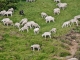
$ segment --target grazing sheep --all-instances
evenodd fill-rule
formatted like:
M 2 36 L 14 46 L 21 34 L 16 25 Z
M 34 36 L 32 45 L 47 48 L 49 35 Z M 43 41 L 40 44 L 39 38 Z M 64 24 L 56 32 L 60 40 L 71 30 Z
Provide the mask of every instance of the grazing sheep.
M 5 16 L 6 14 L 8 18 L 8 15 L 11 15 L 12 17 L 12 11 L 9 11 L 5 12 Z
M 78 20 L 76 19 L 71 19 L 70 21 L 73 25 L 75 22 L 78 27 Z
M 52 28 L 50 31 L 52 34 L 53 32 L 56 33 L 56 28 Z
M 39 28 L 35 28 L 34 30 L 34 34 L 38 34 L 39 32 Z
M 11 8 L 7 10 L 10 11 L 14 12 L 14 10 L 15 9 Z
M 28 27 L 26 26 L 24 26 L 20 29 L 18 30 L 24 32 L 24 30 L 27 30 L 28 33 Z
M 67 3 L 58 3 L 57 5 L 58 7 L 63 9 L 63 11 L 66 6 L 67 8 Z
M 5 18 L 0 21 L 4 23 L 6 21 L 10 21 L 10 19 L 9 18 Z
M 66 27 L 70 26 L 71 28 L 70 21 L 67 21 L 63 23 L 62 28 L 68 26 Z
M 45 12 L 42 12 L 41 15 L 42 18 L 44 18 L 48 16 Z
M 0 15 L 3 15 L 4 16 L 6 12 L 6 10 L 4 10 L 0 12 Z
M 55 22 L 54 21 L 55 18 L 51 16 L 47 16 L 45 19 L 47 24 L 48 21 L 50 24 L 51 21 Z
M 32 26 L 32 27 L 36 28 L 40 28 L 40 27 L 37 23 L 33 23 Z
M 54 0 L 54 2 L 57 2 L 55 3 L 59 2 L 60 4 L 61 0 Z
M 16 27 L 20 29 L 20 23 L 16 22 L 15 25 Z
M 28 20 L 27 18 L 23 18 L 20 22 L 22 26 L 26 24 Z
M 80 15 L 78 15 L 73 18 L 75 19 L 80 19 Z
M 51 38 L 51 32 L 44 32 L 42 35 L 43 38 L 44 36 L 46 40 L 47 36 Z
M 13 27 L 13 22 L 14 21 L 11 20 L 3 22 L 5 26 L 6 25 L 9 26 L 7 25 L 12 25 Z
M 69 58 L 71 59 L 67 59 L 70 60 L 79 60 L 76 58 Z
M 60 13 L 60 9 L 59 8 L 55 8 L 54 11 L 54 15 L 57 14 L 59 15 Z
M 35 22 L 34 21 L 30 21 L 28 22 L 23 26 L 26 26 L 30 28 L 30 30 Z
M 40 48 L 40 45 L 38 44 L 33 44 L 35 45 L 31 45 L 32 50 L 35 51 L 35 49 L 38 49 L 39 52 Z

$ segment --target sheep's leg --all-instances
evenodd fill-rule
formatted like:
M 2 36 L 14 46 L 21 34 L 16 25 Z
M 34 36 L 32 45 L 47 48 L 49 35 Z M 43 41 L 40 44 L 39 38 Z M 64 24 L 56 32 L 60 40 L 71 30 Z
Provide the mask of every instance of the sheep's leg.
M 51 40 L 51 35 L 50 38 Z

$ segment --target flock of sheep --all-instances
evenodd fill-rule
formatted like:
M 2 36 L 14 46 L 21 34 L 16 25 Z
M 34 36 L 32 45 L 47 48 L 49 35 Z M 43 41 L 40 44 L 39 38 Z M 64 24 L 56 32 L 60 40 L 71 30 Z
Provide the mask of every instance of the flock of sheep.
M 12 20 L 8 18 L 4 18 L 5 19 L 3 19 L 0 21 L 4 23 L 2 24 L 9 26 L 7 25 L 11 25 L 16 27 L 20 30 L 18 31 L 22 31 L 26 30 L 28 33 L 29 29 L 35 28 L 34 29 L 34 31 L 33 29 L 34 33 L 35 34 L 39 34 L 40 29 L 40 25 L 37 23 L 33 21 L 28 21 L 28 19 L 27 18 L 23 18 L 20 22 L 16 22 L 15 25 Z M 59 2 L 56 4 L 58 7 L 59 8 L 55 8 L 53 11 L 55 16 L 55 14 L 59 14 L 58 15 L 60 14 L 60 9 L 63 9 L 64 10 L 66 6 L 67 8 L 67 3 L 61 3 L 61 1 L 59 0 L 54 0 L 54 2 Z M 72 19 L 63 23 L 62 28 L 65 27 L 72 26 L 70 25 L 76 23 L 77 27 L 78 25 L 78 20 L 80 17 L 80 15 L 78 15 L 76 16 Z M 52 21 L 55 22 L 55 18 L 51 16 L 48 16 L 45 12 L 41 12 L 41 17 L 45 19 L 46 23 L 50 22 L 49 23 Z M 51 38 L 51 33 L 54 33 L 52 32 L 56 33 L 56 28 L 52 28 L 50 31 L 46 32 L 45 31 L 42 35 L 43 38 L 44 36 L 46 40 L 47 36 Z M 13 8 L 9 8 L 11 9 L 7 9 L 9 10 L 7 11 L 4 10 L 0 12 L 0 15 L 4 15 L 2 16 L 7 15 L 7 17 L 8 17 L 9 13 L 12 17 L 12 12 L 13 14 L 14 10 Z M 37 48 L 39 52 L 40 48 L 40 45 L 38 44 L 33 44 L 35 45 L 31 45 L 31 47 L 33 50 L 34 52 L 35 48 Z M 29 2 L 31 2 L 36 0 L 25 0 Z

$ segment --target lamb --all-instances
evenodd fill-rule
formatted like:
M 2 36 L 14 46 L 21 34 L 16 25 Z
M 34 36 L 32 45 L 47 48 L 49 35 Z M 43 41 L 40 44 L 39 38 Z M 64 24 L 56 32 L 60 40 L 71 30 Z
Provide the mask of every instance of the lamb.
M 58 7 L 63 9 L 63 11 L 66 6 L 67 8 L 67 3 L 58 3 L 57 5 Z
M 31 45 L 32 50 L 35 51 L 35 49 L 38 49 L 39 52 L 40 48 L 40 45 L 38 44 L 33 44 L 35 45 Z
M 45 12 L 42 12 L 41 15 L 42 18 L 44 18 L 48 16 Z
M 20 23 L 16 22 L 15 25 L 16 27 L 20 29 Z
M 60 9 L 59 8 L 55 8 L 54 11 L 54 15 L 57 14 L 59 15 L 60 13 Z
M 78 20 L 76 19 L 71 19 L 70 21 L 73 25 L 75 22 L 78 27 Z
M 51 32 L 44 32 L 42 35 L 43 38 L 44 36 L 46 40 L 47 36 L 50 37 L 51 40 Z
M 54 21 L 55 18 L 51 16 L 47 16 L 45 19 L 47 24 L 48 21 L 50 24 L 51 21 L 55 22 Z
M 24 30 L 27 30 L 28 33 L 28 27 L 26 26 L 24 26 L 20 29 L 18 30 L 24 32 Z
M 14 10 L 15 9 L 11 8 L 7 10 L 10 11 L 14 12 Z
M 68 26 L 66 27 L 70 26 L 71 28 L 70 21 L 67 21 L 63 23 L 62 28 Z
M 76 58 L 69 58 L 71 59 L 67 59 L 70 60 L 79 60 Z
M 27 23 L 28 19 L 27 18 L 23 18 L 20 22 L 22 26 Z
M 39 32 L 39 28 L 35 28 L 34 30 L 34 34 L 38 34 Z
M 59 2 L 60 4 L 61 0 L 54 0 L 54 2 L 57 2 L 55 3 Z
M 5 12 L 5 16 L 6 14 L 8 18 L 8 15 L 11 15 L 12 17 L 12 11 L 9 11 Z
M 53 32 L 56 33 L 56 28 L 52 28 L 50 31 L 52 34 Z
M 12 25 L 13 27 L 13 22 L 14 21 L 11 20 L 3 22 L 5 26 L 6 25 L 9 26 L 7 25 Z

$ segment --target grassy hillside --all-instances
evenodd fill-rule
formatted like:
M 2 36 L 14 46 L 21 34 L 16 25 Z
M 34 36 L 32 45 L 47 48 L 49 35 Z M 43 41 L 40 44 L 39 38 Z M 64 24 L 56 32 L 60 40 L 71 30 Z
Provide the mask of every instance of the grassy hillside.
M 76 25 L 72 26 L 73 27 L 62 28 L 61 27 L 63 23 L 63 22 L 67 21 L 71 19 L 75 16 L 80 14 L 80 7 L 79 9 L 80 3 L 79 4 L 80 0 L 62 0 L 60 1 L 68 3 L 68 5 L 66 9 L 64 10 L 61 9 L 61 11 L 60 15 L 54 15 L 53 13 L 53 9 L 57 7 L 56 4 L 58 3 L 56 3 L 52 0 L 38 0 L 35 2 L 30 3 L 28 2 L 19 2 L 17 5 L 17 10 L 15 10 L 12 17 L 10 15 L 9 17 L 12 21 L 13 19 L 14 24 L 15 22 L 19 22 L 22 18 L 28 18 L 28 21 L 32 21 L 32 20 L 39 24 L 41 26 L 40 31 L 41 32 L 37 35 L 34 35 L 33 29 L 29 29 L 29 30 L 28 34 L 26 31 L 22 32 L 18 32 L 20 31 L 15 27 L 11 26 L 6 27 L 8 26 L 4 26 L 1 22 L 0 25 L 0 47 L 2 47 L 2 49 L 0 51 L 0 60 L 56 60 L 58 59 L 54 59 L 53 56 L 59 56 L 64 57 L 68 55 L 70 55 L 70 54 L 67 50 L 68 47 L 64 46 L 62 42 L 58 39 L 53 38 L 55 37 L 59 37 L 65 35 L 67 33 L 74 27 L 76 27 Z M 41 35 L 46 31 L 48 31 L 54 27 L 57 28 L 57 32 L 56 34 L 52 34 L 52 39 L 48 38 L 45 41 L 44 37 L 43 39 Z M 52 16 L 55 17 L 55 22 L 47 23 L 45 21 L 43 18 L 42 19 L 40 13 L 42 12 L 46 12 L 47 14 Z M 30 46 L 33 44 L 39 44 L 41 45 L 41 49 L 38 53 L 38 51 L 34 51 L 34 53 L 30 48 Z M 21 10 L 24 10 L 25 16 L 23 16 L 19 15 L 19 11 Z M 0 20 L 1 20 L 7 16 L 0 16 Z

